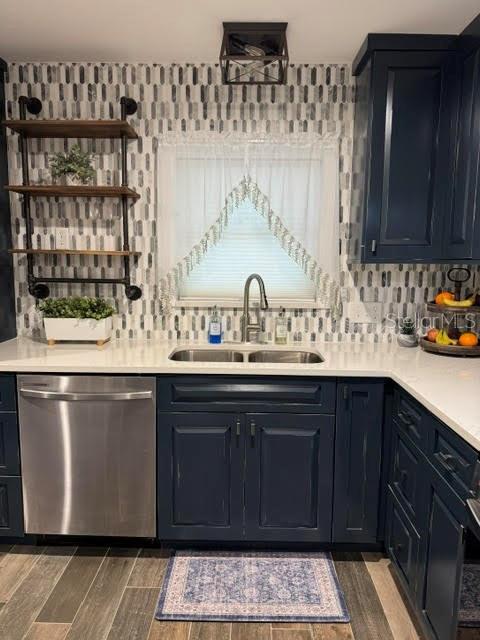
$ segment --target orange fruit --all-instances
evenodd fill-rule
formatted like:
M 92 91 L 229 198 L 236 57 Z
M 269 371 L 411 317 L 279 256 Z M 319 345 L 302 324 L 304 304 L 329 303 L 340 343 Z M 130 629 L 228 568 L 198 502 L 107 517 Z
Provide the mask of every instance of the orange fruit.
M 477 346 L 478 344 L 478 339 L 477 335 L 471 332 L 465 332 L 459 337 L 458 344 L 462 346 L 469 347 Z
M 435 342 L 438 334 L 439 332 L 439 330 L 435 328 L 431 328 L 427 333 L 427 340 L 431 342 Z
M 445 299 L 454 300 L 455 298 L 454 294 L 448 291 L 443 291 L 439 293 L 438 293 L 436 297 L 435 298 L 435 303 L 438 305 L 443 305 Z

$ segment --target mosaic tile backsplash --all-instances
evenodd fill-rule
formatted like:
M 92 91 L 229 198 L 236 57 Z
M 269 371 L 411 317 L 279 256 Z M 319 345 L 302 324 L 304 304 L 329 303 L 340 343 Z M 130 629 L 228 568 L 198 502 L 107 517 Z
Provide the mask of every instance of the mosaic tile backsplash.
M 42 118 L 119 118 L 120 112 L 119 99 L 125 95 L 138 101 L 138 112 L 129 120 L 141 137 L 128 145 L 129 184 L 142 196 L 130 209 L 130 232 L 132 249 L 143 252 L 132 268 L 132 281 L 143 289 L 143 299 L 132 303 L 125 298 L 122 287 L 83 285 L 51 285 L 51 295 L 102 295 L 114 299 L 118 310 L 115 320 L 115 335 L 119 338 L 206 340 L 209 309 L 178 308 L 171 316 L 162 316 L 158 299 L 157 234 L 162 234 L 155 218 L 155 182 L 153 169 L 155 137 L 169 131 L 204 131 L 289 134 L 308 133 L 336 133 L 340 139 L 340 234 L 341 285 L 345 311 L 340 321 L 331 320 L 329 310 L 287 309 L 289 341 L 380 341 L 393 339 L 393 323 L 387 320 L 376 324 L 356 324 L 348 318 L 349 301 L 382 301 L 384 316 L 422 314 L 424 304 L 445 283 L 447 269 L 437 265 L 347 265 L 345 246 L 349 222 L 354 86 L 349 65 L 291 65 L 286 86 L 227 87 L 221 84 L 220 70 L 217 64 L 185 65 L 28 63 L 10 65 L 6 80 L 7 118 L 19 118 L 18 97 L 23 94 L 38 97 L 43 103 Z M 120 249 L 120 209 L 115 200 L 32 200 L 32 215 L 35 226 L 34 247 L 55 248 L 55 228 L 68 228 L 72 248 Z M 36 259 L 36 273 L 43 276 L 119 277 L 119 258 L 49 256 Z M 26 285 L 26 257 L 15 256 L 15 285 L 19 335 L 42 336 L 41 318 Z M 120 184 L 119 141 L 82 141 L 81 146 L 95 153 L 96 180 L 97 184 Z M 66 149 L 67 142 L 60 140 L 33 140 L 29 142 L 31 155 L 30 175 L 32 182 L 49 182 L 48 159 L 52 152 Z M 21 163 L 17 135 L 10 133 L 8 137 L 10 183 L 21 183 Z M 19 195 L 11 195 L 13 235 L 18 247 L 25 246 L 25 232 Z M 241 309 L 222 309 L 226 341 L 239 339 Z M 276 310 L 262 314 L 266 337 L 271 341 Z

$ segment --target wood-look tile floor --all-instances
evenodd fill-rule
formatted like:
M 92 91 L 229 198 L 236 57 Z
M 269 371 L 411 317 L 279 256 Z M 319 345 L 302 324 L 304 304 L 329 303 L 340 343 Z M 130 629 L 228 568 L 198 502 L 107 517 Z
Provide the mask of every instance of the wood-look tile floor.
M 155 608 L 165 573 L 169 551 L 160 549 L 144 549 L 77 547 L 43 547 L 16 546 L 0 548 L 0 640 L 390 640 L 418 640 L 420 636 L 414 626 L 389 569 L 389 561 L 379 554 L 336 553 L 334 559 L 339 579 L 345 594 L 351 617 L 351 624 L 305 624 L 161 622 L 154 620 Z

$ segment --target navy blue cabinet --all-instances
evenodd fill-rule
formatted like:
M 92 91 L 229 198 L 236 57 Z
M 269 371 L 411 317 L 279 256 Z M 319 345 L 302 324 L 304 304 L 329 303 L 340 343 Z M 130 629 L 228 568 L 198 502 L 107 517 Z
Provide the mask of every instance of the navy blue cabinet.
M 453 260 L 480 260 L 480 86 L 480 16 L 477 16 L 461 35 L 457 44 L 460 56 L 458 73 L 460 80 L 458 129 L 456 139 L 455 160 L 454 196 L 445 231 L 445 255 Z
M 11 537 L 22 537 L 24 532 L 21 481 L 20 477 L 8 476 L 0 476 L 0 536 Z
M 450 43 L 442 36 L 437 39 L 428 38 L 423 49 L 420 41 L 416 42 L 417 50 L 372 50 L 364 55 L 356 69 L 358 86 L 354 134 L 352 208 L 352 223 L 349 251 L 351 261 L 391 263 L 439 261 L 443 259 L 443 228 L 450 204 L 453 179 L 453 150 L 455 135 L 458 87 L 457 70 L 457 53 L 442 48 Z M 381 46 L 388 48 L 388 41 Z M 405 35 L 407 43 L 412 41 Z
M 456 638 L 459 598 L 464 552 L 464 523 L 466 515 L 464 503 L 451 492 L 443 479 L 432 469 L 427 478 L 428 499 L 426 504 L 427 528 L 423 541 L 424 587 L 421 596 L 421 609 L 425 623 L 436 640 L 452 640 Z
M 467 54 L 460 64 L 461 84 L 458 130 L 455 152 L 455 173 L 453 202 L 446 220 L 444 255 L 453 260 L 480 259 L 480 177 L 479 170 L 480 142 L 480 49 Z
M 386 551 L 397 568 L 400 578 L 410 597 L 414 602 L 418 600 L 421 582 L 422 568 L 420 556 L 420 535 L 396 498 L 394 493 L 389 487 L 386 533 Z
M 437 640 L 454 640 L 456 635 L 467 513 L 465 501 L 471 494 L 478 454 L 475 450 L 403 391 L 396 390 L 391 425 L 392 430 L 386 533 L 386 549 L 397 569 L 405 590 L 422 621 L 427 637 Z
M 382 438 L 384 387 L 383 381 L 346 380 L 339 383 L 337 397 L 335 456 L 333 542 L 354 542 L 373 543 L 377 541 L 379 505 L 379 492 L 382 456 Z
M 20 468 L 19 439 L 15 392 L 15 379 L 13 375 L 0 375 L 0 536 L 11 537 L 19 537 L 24 535 L 22 494 Z
M 17 420 L 17 413 L 0 412 L 0 476 L 5 475 L 20 475 L 19 442 Z
M 331 510 L 333 482 L 334 417 L 321 415 L 279 414 L 247 414 L 246 419 L 246 482 L 245 487 L 246 539 L 254 540 L 330 542 L 331 537 Z
M 243 533 L 243 512 L 244 440 L 243 417 L 230 414 L 188 414 L 167 414 L 159 414 L 157 466 L 158 484 L 158 533 L 160 538 L 182 540 L 240 540 Z

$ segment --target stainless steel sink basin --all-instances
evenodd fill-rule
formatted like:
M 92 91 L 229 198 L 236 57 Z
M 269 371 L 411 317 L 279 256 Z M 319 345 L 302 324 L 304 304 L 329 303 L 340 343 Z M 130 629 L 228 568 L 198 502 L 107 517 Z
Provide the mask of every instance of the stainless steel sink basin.
M 277 350 L 262 350 L 249 353 L 248 358 L 248 362 L 267 363 L 278 363 L 311 364 L 322 363 L 324 360 L 321 355 L 315 352 L 309 351 Z
M 212 362 L 216 363 L 229 362 L 239 363 L 244 361 L 244 357 L 242 353 L 234 350 L 214 349 L 180 349 L 173 352 L 169 357 L 170 360 L 187 362 Z

